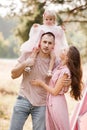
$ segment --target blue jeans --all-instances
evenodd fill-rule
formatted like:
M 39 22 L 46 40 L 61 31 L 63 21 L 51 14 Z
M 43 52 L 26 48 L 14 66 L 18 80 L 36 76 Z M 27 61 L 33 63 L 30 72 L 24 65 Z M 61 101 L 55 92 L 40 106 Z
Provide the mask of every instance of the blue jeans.
M 9 130 L 23 130 L 23 128 L 24 124 L 27 119 L 29 115 L 30 114 L 31 114 L 33 126 L 33 130 L 46 130 L 45 123 L 45 113 L 46 107 L 44 106 L 34 106 L 25 98 L 21 96 L 18 96 L 16 103 L 13 110 L 13 113 L 11 121 L 10 128 Z

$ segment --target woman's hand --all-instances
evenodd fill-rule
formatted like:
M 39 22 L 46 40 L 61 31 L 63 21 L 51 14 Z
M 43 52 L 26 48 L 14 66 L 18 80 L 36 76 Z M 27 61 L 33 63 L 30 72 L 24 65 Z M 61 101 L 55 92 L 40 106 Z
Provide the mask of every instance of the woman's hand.
M 63 81 L 65 87 L 69 87 L 71 84 L 71 79 L 69 77 Z
M 43 86 L 44 82 L 38 79 L 34 80 L 32 80 L 30 81 L 31 85 L 36 86 L 41 86 L 39 87 Z

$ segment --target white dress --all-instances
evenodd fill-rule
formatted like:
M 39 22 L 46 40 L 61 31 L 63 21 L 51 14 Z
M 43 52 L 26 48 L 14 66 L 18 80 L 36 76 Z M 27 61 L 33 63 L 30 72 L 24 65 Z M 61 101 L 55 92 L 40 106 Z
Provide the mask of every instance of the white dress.
M 54 26 L 39 25 L 39 23 L 37 27 L 32 26 L 29 34 L 29 40 L 28 40 L 22 44 L 21 49 L 20 47 L 21 52 L 32 52 L 33 48 L 38 47 L 40 42 L 40 38 L 42 34 L 48 32 L 52 32 L 55 36 L 55 44 L 54 51 L 57 58 L 58 58 L 59 54 L 61 50 L 61 48 L 66 47 L 68 46 L 64 31 L 61 27 L 62 26 L 52 25 Z

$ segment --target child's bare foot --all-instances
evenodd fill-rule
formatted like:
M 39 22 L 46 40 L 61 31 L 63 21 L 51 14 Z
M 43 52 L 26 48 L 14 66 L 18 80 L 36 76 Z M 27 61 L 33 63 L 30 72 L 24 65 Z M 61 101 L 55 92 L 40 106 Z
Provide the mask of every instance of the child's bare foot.
M 26 67 L 24 70 L 29 73 L 31 71 L 31 67 Z
M 52 77 L 52 71 L 50 70 L 48 70 L 47 75 L 48 77 Z

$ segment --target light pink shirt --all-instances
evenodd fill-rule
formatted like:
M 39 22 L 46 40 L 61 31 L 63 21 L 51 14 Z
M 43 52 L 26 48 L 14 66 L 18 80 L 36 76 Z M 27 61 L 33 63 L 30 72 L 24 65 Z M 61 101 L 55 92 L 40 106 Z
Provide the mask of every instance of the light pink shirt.
M 48 70 L 50 59 L 48 58 L 43 58 L 39 57 L 39 56 L 38 54 L 34 65 L 32 68 L 30 73 L 24 71 L 22 80 L 20 90 L 19 95 L 26 97 L 31 103 L 32 105 L 37 106 L 42 106 L 46 104 L 46 99 L 47 93 L 44 88 L 40 87 L 31 86 L 30 81 L 31 80 L 36 79 L 40 79 L 44 81 L 44 82 L 48 81 L 46 79 L 46 75 Z M 22 62 L 29 57 L 29 53 L 27 53 L 25 54 L 17 60 L 20 62 Z

